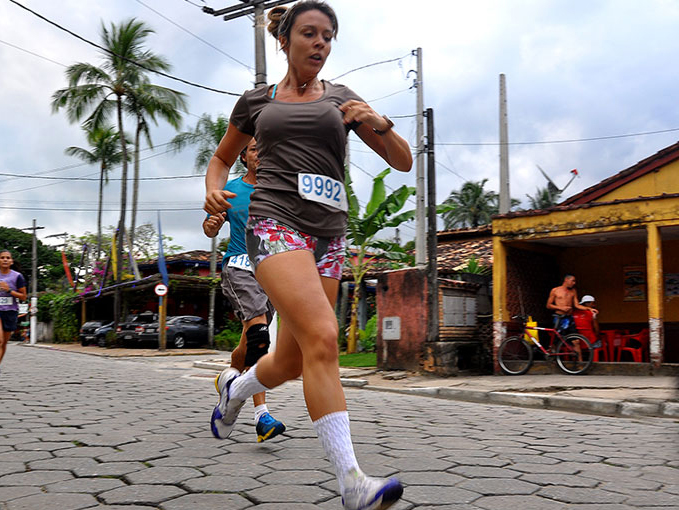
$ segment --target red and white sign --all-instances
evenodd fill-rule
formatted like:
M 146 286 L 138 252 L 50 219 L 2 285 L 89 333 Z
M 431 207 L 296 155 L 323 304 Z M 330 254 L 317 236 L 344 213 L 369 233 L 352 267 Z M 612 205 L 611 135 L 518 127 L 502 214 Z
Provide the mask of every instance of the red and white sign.
M 168 291 L 168 287 L 164 284 L 163 283 L 159 283 L 155 286 L 154 290 L 156 295 L 160 296 L 164 296 L 166 295 Z

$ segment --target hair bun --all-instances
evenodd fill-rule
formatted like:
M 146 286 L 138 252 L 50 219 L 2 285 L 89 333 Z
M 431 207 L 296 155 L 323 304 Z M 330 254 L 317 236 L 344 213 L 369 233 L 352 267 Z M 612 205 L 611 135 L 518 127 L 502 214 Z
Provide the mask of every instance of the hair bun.
M 288 8 L 284 6 L 278 6 L 271 9 L 268 13 L 269 23 L 267 27 L 268 31 L 274 38 L 278 39 L 278 33 L 281 20 L 285 14 L 287 12 Z

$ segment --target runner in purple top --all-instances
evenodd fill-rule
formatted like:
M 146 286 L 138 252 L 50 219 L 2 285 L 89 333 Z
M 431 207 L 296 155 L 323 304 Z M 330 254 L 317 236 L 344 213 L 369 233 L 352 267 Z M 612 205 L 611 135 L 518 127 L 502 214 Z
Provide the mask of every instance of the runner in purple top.
M 246 231 L 247 252 L 257 278 L 281 317 L 276 351 L 262 357 L 253 368 L 241 375 L 234 367 L 223 371 L 216 381 L 221 396 L 210 420 L 215 437 L 224 438 L 231 434 L 242 404 L 253 394 L 271 389 L 302 374 L 305 399 L 310 417 L 328 459 L 335 469 L 344 507 L 348 510 L 380 510 L 388 508 L 400 499 L 403 489 L 398 480 L 368 477 L 362 472 L 355 457 L 345 399 L 339 376 L 338 353 L 338 326 L 334 311 L 344 253 L 344 238 L 347 220 L 347 200 L 344 185 L 344 159 L 347 135 L 350 128 L 392 167 L 405 172 L 412 167 L 412 156 L 408 142 L 396 133 L 390 120 L 376 112 L 349 88 L 318 79 L 339 29 L 335 12 L 323 1 L 303 0 L 286 9 L 279 6 L 269 12 L 269 31 L 277 40 L 288 61 L 287 73 L 280 82 L 246 92 L 238 101 L 231 116 L 227 132 L 207 168 L 205 211 L 216 216 L 231 207 L 229 200 L 234 194 L 223 190 L 229 171 L 242 149 L 255 137 L 260 161 L 256 188 L 251 196 L 250 215 Z
M 12 334 L 17 328 L 18 307 L 19 301 L 24 301 L 27 297 L 26 284 L 23 276 L 18 272 L 11 269 L 11 267 L 14 262 L 11 253 L 6 250 L 0 250 L 0 321 L 2 326 L 0 330 L 0 363 L 6 351 L 7 344 Z

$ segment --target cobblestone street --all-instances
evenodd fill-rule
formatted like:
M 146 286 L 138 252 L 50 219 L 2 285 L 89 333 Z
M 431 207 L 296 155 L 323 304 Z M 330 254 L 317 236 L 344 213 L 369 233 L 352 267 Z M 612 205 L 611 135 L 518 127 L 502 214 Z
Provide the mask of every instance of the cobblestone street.
M 267 395 L 271 413 L 289 427 L 284 436 L 257 444 L 251 402 L 244 407 L 239 423 L 229 440 L 217 441 L 209 433 L 209 417 L 217 396 L 207 372 L 192 368 L 189 362 L 173 359 L 114 359 L 10 345 L 0 371 L 0 510 L 71 510 L 88 509 L 129 510 L 238 510 L 242 509 L 275 510 L 342 509 L 334 475 L 322 452 L 305 409 L 300 381 L 291 383 Z M 679 509 L 679 422 L 668 418 L 620 418 L 462 402 L 346 388 L 346 392 L 357 456 L 365 473 L 377 476 L 398 475 L 405 486 L 404 498 L 394 509 L 578 510 Z

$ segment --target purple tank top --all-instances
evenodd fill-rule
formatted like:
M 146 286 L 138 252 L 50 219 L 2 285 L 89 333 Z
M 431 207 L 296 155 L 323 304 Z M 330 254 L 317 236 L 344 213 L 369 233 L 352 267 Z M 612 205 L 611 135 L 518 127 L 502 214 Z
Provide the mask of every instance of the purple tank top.
M 16 291 L 20 288 L 25 287 L 24 277 L 18 271 L 11 270 L 6 274 L 0 273 L 0 281 L 3 281 L 7 283 L 12 291 Z M 4 291 L 0 290 L 0 311 L 18 311 L 18 299 L 12 296 L 9 291 Z

